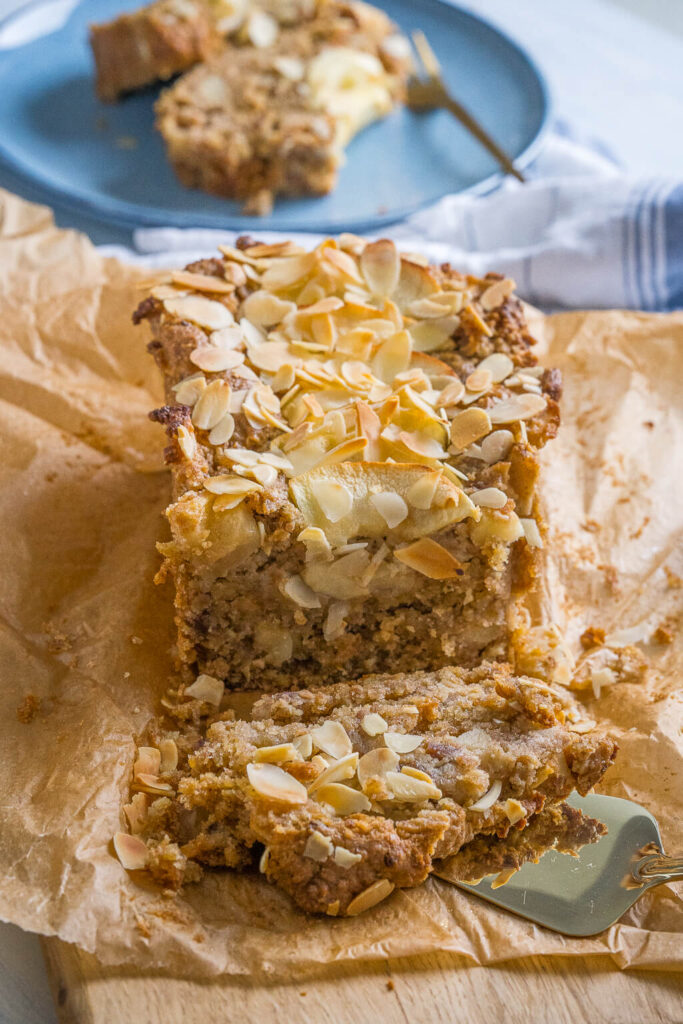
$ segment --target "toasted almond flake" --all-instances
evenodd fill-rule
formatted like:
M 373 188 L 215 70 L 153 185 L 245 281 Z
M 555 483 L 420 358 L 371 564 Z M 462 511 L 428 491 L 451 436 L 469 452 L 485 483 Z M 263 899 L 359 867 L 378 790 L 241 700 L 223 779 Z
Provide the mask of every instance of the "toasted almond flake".
M 334 851 L 334 860 L 337 865 L 344 870 L 347 870 L 362 860 L 362 855 L 354 853 L 343 847 L 337 846 Z
M 315 560 L 332 561 L 332 551 L 329 543 L 323 530 L 318 527 L 307 527 L 298 534 L 297 540 L 302 542 L 306 547 L 306 555 L 307 561 Z
M 246 494 L 242 494 L 234 495 L 224 494 L 216 496 L 212 504 L 213 511 L 218 512 L 228 511 L 234 509 L 244 501 Z
M 191 462 L 197 450 L 197 444 L 194 432 L 190 431 L 186 426 L 181 424 L 177 429 L 176 438 L 182 453 Z
M 487 464 L 491 465 L 506 458 L 514 442 L 514 438 L 512 433 L 505 429 L 494 431 L 483 439 L 481 446 L 481 456 Z
M 489 312 L 501 305 L 508 296 L 515 290 L 516 285 L 513 279 L 505 279 L 494 282 L 481 295 L 479 301 L 483 310 Z
M 313 794 L 322 786 L 329 783 L 336 782 L 352 778 L 356 772 L 359 762 L 359 756 L 357 752 L 353 752 L 336 761 L 323 770 L 319 776 L 309 785 L 308 790 L 309 794 Z
M 388 897 L 394 891 L 395 885 L 387 879 L 380 879 L 372 884 L 352 900 L 349 904 L 346 911 L 347 916 L 356 916 L 370 909 Z
M 226 371 L 235 367 L 244 362 L 244 354 L 234 349 L 224 349 L 215 347 L 211 345 L 204 345 L 193 350 L 190 356 L 190 361 L 204 371 L 214 373 Z
M 363 453 L 369 441 L 364 437 L 357 437 L 348 439 L 331 449 L 321 458 L 317 465 L 322 466 L 327 466 L 342 462 L 349 461 L 353 456 Z M 337 520 L 330 519 L 333 522 Z
M 311 736 L 307 733 L 305 733 L 292 739 L 291 743 L 304 759 L 311 757 L 313 746 Z
M 366 589 L 374 577 L 380 565 L 388 555 L 390 550 L 386 543 L 382 542 L 380 546 L 371 559 L 366 569 L 361 576 L 359 580 L 360 585 Z
M 482 317 L 477 309 L 471 304 L 471 303 L 464 308 L 469 315 L 470 319 L 480 332 L 486 336 L 491 338 L 493 331 Z
M 205 378 L 200 372 L 182 380 L 172 388 L 177 402 L 191 407 L 195 405 L 201 395 L 208 385 Z
M 579 734 L 585 734 L 592 731 L 596 727 L 596 722 L 588 719 L 585 719 L 569 725 L 569 731 Z
M 511 824 L 515 824 L 526 816 L 527 813 L 525 808 L 517 799 L 507 799 L 503 804 L 503 809 Z
M 443 792 L 431 782 L 427 782 L 402 772 L 390 771 L 386 773 L 385 780 L 395 800 L 410 802 L 428 800 L 440 800 Z
M 372 360 L 372 369 L 376 377 L 388 384 L 392 383 L 396 376 L 406 370 L 409 366 L 412 352 L 412 340 L 408 330 L 399 330 L 381 343 Z
M 433 784 L 433 780 L 428 774 L 421 770 L 410 766 L 404 766 L 401 770 L 403 774 L 404 774 L 428 783 Z
M 391 295 L 398 285 L 401 266 L 399 254 L 394 243 L 386 239 L 381 239 L 365 246 L 360 257 L 360 269 L 370 290 L 374 295 L 382 297 Z
M 315 829 L 308 838 L 304 847 L 303 856 L 318 862 L 324 862 L 332 855 L 334 847 L 330 839 Z
M 254 267 L 258 265 L 257 259 L 246 251 L 233 247 L 225 245 L 218 245 L 218 250 L 230 260 L 242 264 L 248 264 Z
M 514 365 L 509 356 L 504 353 L 497 352 L 491 354 L 480 362 L 477 368 L 478 371 L 487 371 L 490 375 L 492 382 L 498 383 L 506 379 L 514 369 Z
M 433 352 L 445 348 L 454 331 L 459 324 L 459 318 L 454 315 L 417 322 L 411 325 L 409 330 L 413 340 L 414 349 L 418 352 L 425 353 Z
M 390 771 L 395 771 L 399 764 L 399 755 L 387 747 L 377 747 L 362 756 L 358 762 L 357 770 L 359 783 L 364 791 L 372 780 L 383 777 Z
M 395 549 L 394 554 L 397 559 L 414 570 L 432 579 L 449 579 L 463 574 L 463 567 L 457 559 L 439 543 L 428 537 L 423 537 L 407 546 Z
M 404 500 L 399 494 L 389 491 L 383 491 L 370 496 L 370 501 L 377 511 L 382 517 L 390 529 L 393 529 L 406 519 L 409 513 L 408 506 Z
M 199 429 L 210 430 L 220 422 L 229 410 L 231 389 L 228 382 L 221 379 L 212 381 L 204 390 L 195 405 L 192 414 L 192 423 Z
M 431 508 L 434 500 L 439 482 L 443 471 L 441 470 L 427 471 L 411 485 L 406 494 L 406 498 L 409 504 L 416 508 L 423 510 L 427 510 Z
M 160 780 L 157 775 L 144 773 L 138 773 L 135 780 L 134 785 L 143 789 L 144 792 L 156 795 L 166 795 L 173 792 L 173 787 L 169 784 Z
M 255 763 L 266 763 L 279 764 L 293 761 L 297 762 L 303 760 L 302 753 L 291 743 L 286 742 L 284 743 L 261 747 L 256 750 L 255 757 Z
M 352 752 L 352 743 L 344 727 L 340 722 L 333 720 L 328 720 L 318 727 L 311 729 L 309 733 L 316 747 L 338 760 Z
M 242 496 L 255 491 L 262 491 L 262 486 L 254 481 L 248 480 L 242 477 L 225 474 L 221 474 L 209 478 L 204 481 L 204 488 L 213 494 L 222 495 Z
M 366 734 L 372 737 L 385 733 L 388 727 L 387 721 L 378 713 L 372 712 L 366 714 L 361 721 L 361 727 Z
M 612 669 L 607 666 L 593 668 L 591 674 L 591 683 L 594 695 L 599 700 L 603 688 L 613 685 L 617 680 L 616 674 Z
M 247 274 L 244 267 L 238 263 L 233 261 L 224 262 L 223 271 L 226 280 L 237 288 L 247 283 Z
M 291 56 L 278 56 L 273 59 L 273 65 L 281 75 L 291 81 L 300 81 L 304 78 L 305 72 L 305 65 L 299 58 Z
M 148 860 L 148 850 L 146 845 L 140 838 L 118 831 L 113 838 L 113 845 L 118 858 L 125 870 L 144 870 Z
M 467 809 L 471 811 L 485 811 L 491 808 L 496 802 L 502 790 L 502 784 L 501 780 L 495 780 L 487 792 Z
M 547 405 L 545 397 L 541 395 L 523 393 L 500 401 L 487 410 L 492 423 L 505 423 L 532 418 L 545 410 Z
M 261 855 L 259 862 L 259 872 L 265 874 L 267 870 L 270 857 L 270 851 L 268 847 L 266 847 Z
M 185 271 L 174 271 L 172 274 L 172 280 L 175 284 L 199 291 L 203 291 L 217 293 L 232 293 L 235 289 L 234 283 L 228 281 L 215 276 L 207 275 Z
M 531 518 L 524 518 L 520 517 L 520 523 L 521 523 L 525 538 L 530 547 L 539 548 L 543 547 L 542 539 L 538 525 L 535 519 Z
M 415 431 L 411 432 L 401 430 L 398 434 L 398 440 L 402 442 L 409 451 L 424 458 L 437 460 L 446 457 L 447 453 L 440 443 L 433 438 L 420 432 Z
M 242 305 L 242 311 L 245 317 L 254 325 L 264 327 L 269 327 L 279 323 L 289 314 L 296 311 L 296 305 L 292 302 L 281 299 L 271 293 L 264 290 L 258 290 L 250 294 Z
M 409 753 L 416 749 L 423 741 L 423 737 L 391 731 L 386 731 L 384 734 L 384 740 L 387 747 L 398 754 L 402 754 Z
M 480 393 L 486 390 L 491 386 L 492 378 L 488 370 L 479 367 L 468 376 L 465 382 L 465 386 L 468 391 Z
M 272 45 L 277 38 L 279 31 L 278 21 L 265 11 L 254 9 L 248 15 L 244 28 L 248 40 L 257 48 L 264 48 Z
M 176 299 L 170 298 L 164 300 L 165 310 L 172 315 L 184 320 L 188 320 L 202 327 L 212 330 L 217 330 L 229 326 L 234 323 L 234 318 L 231 312 L 220 302 L 201 295 L 186 295 Z
M 489 487 L 469 493 L 470 500 L 477 506 L 492 509 L 501 509 L 507 504 L 508 498 L 506 494 L 498 488 L 494 487 Z
M 311 491 L 323 514 L 331 523 L 335 523 L 350 513 L 353 506 L 353 494 L 346 485 L 328 479 L 320 479 L 311 481 Z
M 327 264 L 326 270 L 329 274 L 329 264 L 336 271 L 348 280 L 360 285 L 363 285 L 363 279 L 360 274 L 356 262 L 351 255 L 341 250 L 326 248 L 324 255 L 324 259 L 321 259 L 321 265 Z
M 265 465 L 258 465 L 248 470 L 254 479 L 265 488 L 270 488 L 274 485 L 278 478 L 278 472 L 273 466 Z
M 451 422 L 450 434 L 452 444 L 457 451 L 461 451 L 487 434 L 491 431 L 491 420 L 487 411 L 479 408 L 471 408 L 458 413 Z
M 134 764 L 134 777 L 145 774 L 157 775 L 160 769 L 161 759 L 161 752 L 157 747 L 140 746 L 137 752 L 137 758 Z
M 288 362 L 280 365 L 273 378 L 270 383 L 271 388 L 275 394 L 288 393 L 295 383 L 296 378 L 294 366 Z M 284 403 L 284 397 L 281 401 L 281 405 Z
M 321 607 L 320 597 L 308 585 L 299 575 L 292 575 L 286 580 L 282 586 L 282 592 L 300 607 L 310 609 L 316 609 Z
M 447 409 L 458 404 L 461 400 L 465 392 L 465 387 L 460 380 L 456 378 L 455 380 L 449 382 L 446 386 L 440 393 L 437 402 L 438 406 Z
M 297 805 L 306 803 L 308 796 L 306 787 L 292 776 L 276 765 L 267 763 L 252 763 L 247 765 L 247 777 L 254 790 L 261 795 L 267 798 Z
M 370 810 L 371 805 L 369 800 L 363 793 L 348 786 L 338 783 L 328 783 L 317 789 L 315 796 L 317 801 L 329 805 L 335 813 L 342 817 Z
M 233 417 L 230 413 L 226 413 L 223 417 L 209 433 L 209 442 L 213 445 L 221 445 L 226 443 L 232 437 L 235 427 L 235 422 Z
M 224 690 L 224 685 L 222 681 L 207 674 L 200 674 L 195 681 L 188 687 L 184 690 L 184 695 L 218 706 L 219 706 L 223 696 Z
M 123 810 L 129 825 L 131 833 L 136 834 L 144 830 L 147 820 L 147 795 L 143 792 L 137 792 L 131 798 L 130 803 L 123 806 Z
M 323 634 L 326 641 L 329 642 L 337 639 L 343 634 L 345 626 L 345 620 L 349 611 L 349 607 L 346 601 L 338 600 L 330 603 L 323 628 Z
M 171 738 L 162 739 L 159 745 L 161 756 L 160 772 L 163 774 L 172 772 L 176 770 L 178 762 L 178 751 L 175 741 Z

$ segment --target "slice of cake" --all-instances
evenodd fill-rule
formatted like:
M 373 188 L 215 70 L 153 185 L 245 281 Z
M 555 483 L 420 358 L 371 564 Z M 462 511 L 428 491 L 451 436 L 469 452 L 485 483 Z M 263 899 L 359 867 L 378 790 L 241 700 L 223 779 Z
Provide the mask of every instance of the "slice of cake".
M 537 452 L 558 428 L 559 375 L 536 364 L 513 282 L 493 275 L 478 280 L 397 252 L 393 243 L 342 236 L 307 252 L 291 244 L 262 245 L 245 238 L 220 259 L 205 260 L 171 276 L 140 304 L 134 319 L 151 323 L 154 339 L 150 347 L 164 375 L 169 403 L 151 415 L 168 428 L 166 457 L 173 473 L 173 500 L 167 511 L 173 539 L 162 546 L 165 573 L 175 580 L 180 662 L 237 689 L 292 689 L 379 671 L 407 672 L 453 664 L 472 666 L 484 659 L 514 660 L 515 632 L 525 620 L 523 604 L 534 584 L 544 529 L 536 501 Z
M 601 779 L 616 753 L 616 743 L 607 735 L 571 731 L 580 713 L 570 698 L 536 680 L 513 676 L 506 667 L 489 664 L 470 671 L 448 668 L 432 673 L 375 676 L 314 690 L 262 696 L 255 704 L 249 721 L 236 721 L 231 712 L 216 712 L 224 691 L 212 681 L 200 679 L 180 693 L 168 709 L 182 723 L 180 731 L 155 733 L 152 745 L 140 749 L 134 771 L 136 795 L 125 810 L 133 835 L 120 833 L 114 842 L 124 867 L 147 869 L 158 882 L 171 890 L 198 877 L 200 865 L 245 867 L 259 858 L 261 871 L 289 894 L 300 908 L 313 912 L 354 915 L 376 904 L 396 888 L 420 884 L 432 869 L 433 862 L 461 853 L 457 877 L 473 877 L 533 859 L 556 842 L 562 850 L 598 839 L 605 829 L 588 819 L 541 813 L 562 802 L 575 787 L 583 794 Z M 195 725 L 208 710 L 216 713 L 206 729 Z M 494 838 L 510 840 L 497 852 Z M 524 834 L 530 821 L 527 841 L 512 839 Z
M 400 95 L 410 62 L 408 45 L 383 13 L 363 3 L 318 2 L 314 18 L 273 34 L 267 46 L 228 46 L 215 58 L 191 71 L 163 93 L 157 104 L 157 125 L 165 141 L 169 158 L 183 184 L 223 196 L 249 200 L 254 212 L 268 212 L 276 195 L 295 196 L 324 194 L 333 188 L 346 144 L 361 128 L 389 113 Z

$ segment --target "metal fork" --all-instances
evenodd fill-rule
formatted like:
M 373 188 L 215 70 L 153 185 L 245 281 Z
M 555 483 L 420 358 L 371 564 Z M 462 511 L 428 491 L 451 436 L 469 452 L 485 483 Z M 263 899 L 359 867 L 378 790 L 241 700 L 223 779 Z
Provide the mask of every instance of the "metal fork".
M 407 104 L 412 110 L 423 111 L 442 108 L 449 110 L 486 149 L 494 157 L 505 172 L 524 182 L 525 178 L 505 153 L 462 104 L 452 97 L 442 77 L 440 64 L 426 37 L 422 31 L 418 30 L 412 33 L 413 42 L 423 74 L 413 75 L 408 82 L 407 91 Z

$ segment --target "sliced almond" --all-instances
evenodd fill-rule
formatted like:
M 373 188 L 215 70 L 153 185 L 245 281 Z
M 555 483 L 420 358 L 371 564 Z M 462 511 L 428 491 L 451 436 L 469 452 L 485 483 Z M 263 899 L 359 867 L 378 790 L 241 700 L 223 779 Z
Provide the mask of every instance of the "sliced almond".
M 547 402 L 544 396 L 531 393 L 522 393 L 503 400 L 495 404 L 487 410 L 492 424 L 505 423 L 529 419 L 543 412 L 547 406 Z
M 191 462 L 197 452 L 197 443 L 195 434 L 184 425 L 181 424 L 178 428 L 176 434 L 176 439 L 183 455 Z
M 506 379 L 514 371 L 514 365 L 509 356 L 504 353 L 497 352 L 491 354 L 479 363 L 476 371 L 487 371 L 490 375 L 492 382 L 497 383 Z
M 195 405 L 201 395 L 206 388 L 207 384 L 205 377 L 200 372 L 182 380 L 172 388 L 177 402 L 191 407 Z
M 448 342 L 459 323 L 458 316 L 444 316 L 444 317 L 418 322 L 412 325 L 409 329 L 413 342 L 414 349 L 418 352 L 425 353 L 433 352 L 448 347 Z
M 207 674 L 200 674 L 194 682 L 184 690 L 184 695 L 202 701 L 212 704 L 216 707 L 220 705 L 224 691 L 224 685 L 222 681 Z
M 277 38 L 279 31 L 278 21 L 266 12 L 255 8 L 249 13 L 244 27 L 244 31 L 249 42 L 257 48 L 265 48 L 271 46 Z
M 414 482 L 407 491 L 406 496 L 407 502 L 416 508 L 423 510 L 427 510 L 431 508 L 437 492 L 437 488 L 442 474 L 442 470 L 427 471 Z
M 308 733 L 305 733 L 292 739 L 291 743 L 304 759 L 310 758 L 312 751 L 312 739 Z
M 345 848 L 340 846 L 336 846 L 334 852 L 334 860 L 337 865 L 344 870 L 347 870 L 362 860 L 362 855 L 354 853 Z
M 328 720 L 320 726 L 310 730 L 310 735 L 313 741 L 314 745 L 337 760 L 352 752 L 352 743 L 344 727 L 340 722 L 333 720 Z
M 276 765 L 267 763 L 252 763 L 247 765 L 247 778 L 255 791 L 266 798 L 298 805 L 307 803 L 308 794 L 305 786 L 282 769 Z
M 244 362 L 244 353 L 231 349 L 223 349 L 208 345 L 204 345 L 193 350 L 190 356 L 190 360 L 203 371 L 214 373 L 226 371 L 235 367 Z
M 230 413 L 226 413 L 218 423 L 212 429 L 209 434 L 209 440 L 210 444 L 215 446 L 225 444 L 233 435 L 235 428 L 235 421 L 233 417 Z
M 460 562 L 448 551 L 442 545 L 430 538 L 424 537 L 405 547 L 397 548 L 394 552 L 395 557 L 404 564 L 431 579 L 448 579 L 463 575 L 464 570 Z
M 113 843 L 116 854 L 125 870 L 143 870 L 147 865 L 149 853 L 146 845 L 140 838 L 118 831 L 113 838 Z
M 164 300 L 165 310 L 172 315 L 184 320 L 190 321 L 209 330 L 218 330 L 234 323 L 234 318 L 231 312 L 221 303 L 201 295 L 186 295 L 176 299 L 170 298 Z
M 458 378 L 452 381 L 441 391 L 437 400 L 438 407 L 448 409 L 458 404 L 461 400 L 465 392 L 465 387 Z
M 323 628 L 323 634 L 326 641 L 329 642 L 337 639 L 343 634 L 345 627 L 345 620 L 349 612 L 349 607 L 346 601 L 342 600 L 337 600 L 330 603 Z
M 532 518 L 524 518 L 520 517 L 520 522 L 522 526 L 525 538 L 530 547 L 537 548 L 543 548 L 543 543 L 540 531 L 536 520 Z
M 412 351 L 412 340 L 408 330 L 400 330 L 383 341 L 377 350 L 372 362 L 373 373 L 381 380 L 388 384 L 392 383 L 397 375 L 405 371 L 409 367 Z
M 501 489 L 494 487 L 489 487 L 472 492 L 469 496 L 475 505 L 485 508 L 494 509 L 501 509 L 508 503 L 508 497 Z
M 210 430 L 219 423 L 229 411 L 231 389 L 228 382 L 220 378 L 211 382 L 203 391 L 195 405 L 192 414 L 192 423 L 199 429 Z
M 399 495 L 394 492 L 384 491 L 370 496 L 370 501 L 385 521 L 390 529 L 393 529 L 406 519 L 408 515 L 408 508 L 404 499 Z
M 259 872 L 266 874 L 270 857 L 270 851 L 267 846 L 263 851 L 259 860 Z
M 123 806 L 123 810 L 128 821 L 131 833 L 136 834 L 144 830 L 147 820 L 147 795 L 143 792 L 137 792 L 131 798 L 130 803 Z
M 298 534 L 297 540 L 303 543 L 306 547 L 306 556 L 307 560 L 314 560 L 331 561 L 333 557 L 331 547 L 327 539 L 323 530 L 318 527 L 307 527 Z
M 511 293 L 515 291 L 516 285 L 513 279 L 505 279 L 496 281 L 485 290 L 480 297 L 479 301 L 482 308 L 486 313 L 500 306 Z
M 172 274 L 172 280 L 175 284 L 199 291 L 203 291 L 217 293 L 232 293 L 235 289 L 234 283 L 228 281 L 215 276 L 196 273 L 185 271 L 174 271 Z
M 471 811 L 484 811 L 490 809 L 496 802 L 502 790 L 502 784 L 501 780 L 495 780 L 487 792 L 467 809 Z
M 135 780 L 135 786 L 142 789 L 145 792 L 157 796 L 166 796 L 173 792 L 173 787 L 169 784 L 159 779 L 157 775 L 142 773 L 138 773 Z
M 517 799 L 508 799 L 503 804 L 503 808 L 511 824 L 515 824 L 526 816 L 527 813 L 525 808 Z
M 327 479 L 319 479 L 311 481 L 311 490 L 323 514 L 331 523 L 335 523 L 350 513 L 353 506 L 353 493 L 343 484 Z
M 353 752 L 336 761 L 325 769 L 321 773 L 310 785 L 308 791 L 312 796 L 320 787 L 329 783 L 336 782 L 352 778 L 356 772 L 359 764 L 359 756 L 357 752 Z
M 384 718 L 380 714 L 373 712 L 365 715 L 361 722 L 361 727 L 366 734 L 372 737 L 379 735 L 386 732 L 388 725 Z
M 137 755 L 133 770 L 135 778 L 141 774 L 147 774 L 156 775 L 160 772 L 161 757 L 161 753 L 159 749 L 155 747 L 142 746 L 138 748 Z
M 292 743 L 283 743 L 279 744 L 261 747 L 257 749 L 254 757 L 256 763 L 267 763 L 278 764 L 295 761 L 296 762 L 303 760 L 301 753 Z
M 159 745 L 161 756 L 160 772 L 163 774 L 172 772 L 176 770 L 178 763 L 178 750 L 175 741 L 171 738 L 162 739 Z
M 263 327 L 270 327 L 279 323 L 290 313 L 296 311 L 296 305 L 292 302 L 281 299 L 266 290 L 258 290 L 250 294 L 242 305 L 242 311 L 245 317 L 253 324 Z
M 360 257 L 360 268 L 370 290 L 375 296 L 385 297 L 391 295 L 398 285 L 401 266 L 399 254 L 394 243 L 386 239 L 381 239 L 375 242 L 366 245 Z
M 450 434 L 452 444 L 457 451 L 461 451 L 490 432 L 492 422 L 487 411 L 479 408 L 471 408 L 458 413 L 451 422 Z
M 372 779 L 382 778 L 390 771 L 395 771 L 399 764 L 399 755 L 386 747 L 377 747 L 364 755 L 359 759 L 357 768 L 358 778 L 361 786 L 364 791 Z
M 380 879 L 372 884 L 352 900 L 349 904 L 346 911 L 347 916 L 356 916 L 375 906 L 390 895 L 395 888 L 394 884 L 387 879 Z
M 431 782 L 427 782 L 402 772 L 390 771 L 386 773 L 385 780 L 391 792 L 396 800 L 410 802 L 428 800 L 439 800 L 442 796 L 442 791 Z
M 218 495 L 225 495 L 242 496 L 252 492 L 262 490 L 261 485 L 254 481 L 248 480 L 243 477 L 226 474 L 221 474 L 209 478 L 204 481 L 204 486 L 210 493 Z
M 470 374 L 468 376 L 465 382 L 466 389 L 471 392 L 482 392 L 488 389 L 492 382 L 492 376 L 488 370 L 480 366 Z
M 481 445 L 481 454 L 485 462 L 490 465 L 505 459 L 509 453 L 514 441 L 513 433 L 505 429 L 494 431 L 483 439 Z
M 341 783 L 328 783 L 316 789 L 315 799 L 330 806 L 337 815 L 344 817 L 353 814 L 360 813 L 370 810 L 371 806 L 370 800 L 361 792 Z
M 423 737 L 415 735 L 399 733 L 392 731 L 386 731 L 383 735 L 384 741 L 387 747 L 399 755 L 412 752 L 423 742 Z
M 319 595 L 298 575 L 293 575 L 288 578 L 282 586 L 282 592 L 300 607 L 310 609 L 317 609 L 321 607 L 321 603 Z
M 433 784 L 433 780 L 428 774 L 421 770 L 410 766 L 404 766 L 401 770 L 403 774 L 408 775 L 416 779 L 421 780 L 430 784 Z

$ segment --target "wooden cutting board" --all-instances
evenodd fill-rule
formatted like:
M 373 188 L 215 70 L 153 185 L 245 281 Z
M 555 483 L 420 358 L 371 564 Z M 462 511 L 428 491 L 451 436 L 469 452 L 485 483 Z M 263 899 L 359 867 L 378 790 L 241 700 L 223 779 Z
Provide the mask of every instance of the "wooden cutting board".
M 680 1024 L 683 1020 L 683 978 L 671 972 L 641 971 L 622 972 L 603 958 L 534 958 L 498 966 L 477 967 L 460 958 L 441 954 L 360 965 L 340 965 L 309 976 L 305 981 L 260 983 L 233 976 L 206 983 L 164 978 L 127 969 L 102 968 L 94 957 L 52 938 L 42 941 L 60 1024 L 249 1024 L 437 1024 Z

